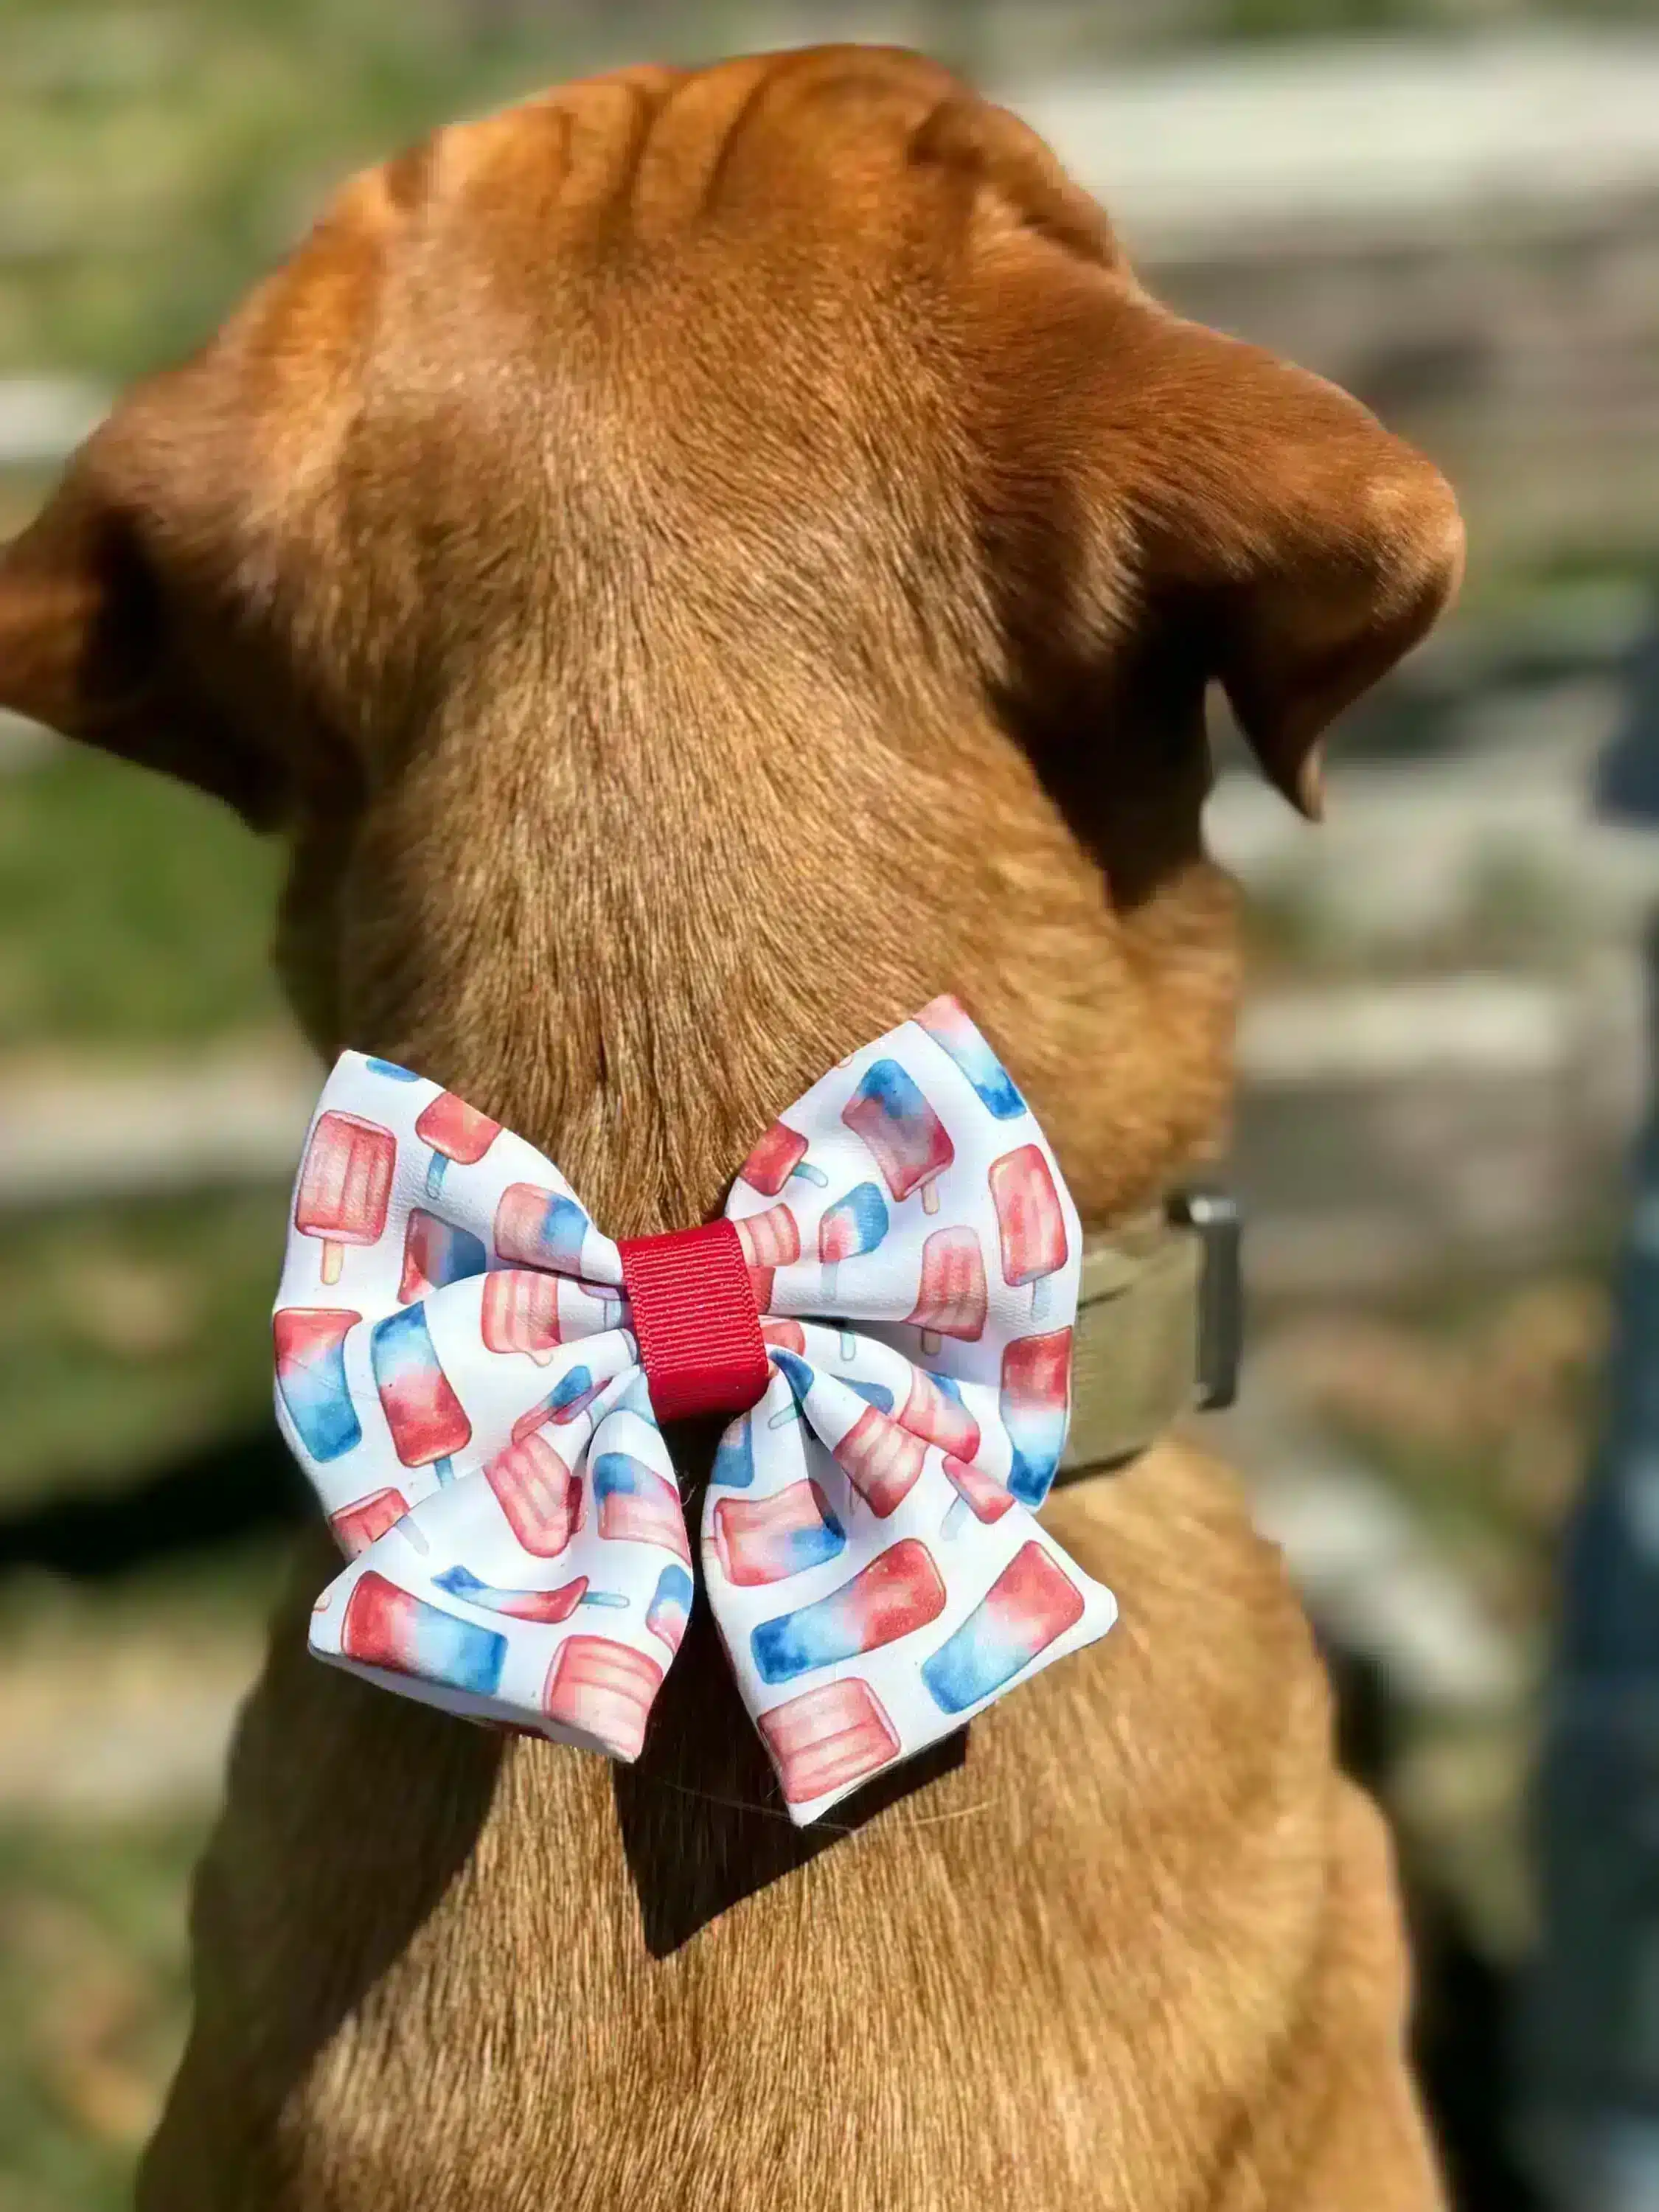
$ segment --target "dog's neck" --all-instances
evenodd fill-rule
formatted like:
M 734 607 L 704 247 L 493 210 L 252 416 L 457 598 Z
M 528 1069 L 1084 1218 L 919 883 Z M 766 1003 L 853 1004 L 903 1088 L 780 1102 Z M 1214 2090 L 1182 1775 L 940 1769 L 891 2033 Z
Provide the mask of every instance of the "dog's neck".
M 1050 1134 L 1089 1228 L 1102 1229 L 1152 1200 L 1211 1143 L 1224 1114 L 1236 971 L 1231 888 L 1201 854 L 1198 794 L 1175 782 L 1085 842 L 1036 766 L 995 723 L 965 719 L 951 737 L 889 732 L 873 713 L 857 732 L 815 728 L 762 695 L 738 717 L 724 693 L 653 738 L 620 722 L 607 763 L 571 744 L 556 714 L 527 710 L 442 738 L 410 763 L 363 826 L 339 900 L 340 988 L 319 1042 L 385 1054 L 443 1082 L 550 1153 L 613 1234 L 653 1233 L 708 1218 L 767 1124 L 836 1059 L 942 991 L 959 995 L 1001 1052 Z M 1137 850 L 1149 879 L 1123 896 L 1118 847 Z

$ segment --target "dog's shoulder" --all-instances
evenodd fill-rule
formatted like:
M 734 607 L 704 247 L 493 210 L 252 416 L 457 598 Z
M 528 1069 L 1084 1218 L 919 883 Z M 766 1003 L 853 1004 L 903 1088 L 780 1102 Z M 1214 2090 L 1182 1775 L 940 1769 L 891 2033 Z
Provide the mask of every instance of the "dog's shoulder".
M 1256 1924 L 1279 1917 L 1279 1959 L 1285 1962 L 1311 1935 L 1335 1821 L 1332 1703 L 1327 1676 L 1280 1553 L 1255 1531 L 1244 1484 L 1224 1465 L 1186 1440 L 1168 1440 L 1126 1469 L 1056 1492 L 1044 1522 L 1076 1559 L 1116 1595 L 1120 1618 L 1109 1638 L 1027 1691 L 1030 1726 L 1087 1747 L 1086 1771 L 1067 1783 L 1080 1801 L 1076 1816 L 1138 1843 L 1151 1883 L 1207 1899 L 1207 1907 Z M 1021 1729 L 1020 1701 L 1010 1701 L 1006 1726 Z M 1266 1883 L 1259 1906 L 1249 1896 L 1258 1874 Z
M 1401 2032 L 1405 1984 L 1379 1824 L 1335 1770 L 1324 1674 L 1278 1555 L 1254 1534 L 1242 1486 L 1203 1454 L 1170 1443 L 1127 1471 L 1060 1492 L 1044 1519 L 1058 1539 L 1119 1598 L 1115 1632 L 975 1722 L 940 1771 L 913 1771 L 884 1807 L 814 1846 L 763 1804 L 763 1780 L 726 1680 L 689 1640 L 683 1690 L 658 1718 L 659 1752 L 623 1778 L 582 1754 L 529 1744 L 500 1762 L 489 1739 L 320 1669 L 303 1656 L 303 1601 L 322 1565 L 321 1540 L 307 1545 L 232 1766 L 229 1808 L 198 1887 L 198 1931 L 208 1931 L 187 2080 L 196 2127 L 165 2126 L 149 2164 L 157 2204 L 201 2148 L 202 2110 L 227 2114 L 221 2167 L 261 2174 L 272 2203 L 335 2202 L 340 2142 L 356 2145 L 353 2204 L 398 2203 L 442 2169 L 459 2208 L 503 2202 L 526 2165 L 581 2166 L 604 2203 L 714 2177 L 730 2204 L 923 2205 L 942 2169 L 977 2203 L 1013 2160 L 1033 2202 L 1189 2203 L 1195 2166 L 1212 2168 L 1214 2203 L 1246 2182 L 1289 2205 L 1321 2158 L 1362 2138 L 1416 2203 L 1425 2168 L 1405 2091 L 1356 2130 L 1321 2114 L 1346 2081 L 1364 2103 Z M 515 2118 L 477 2103 L 465 2069 L 410 2111 L 353 2087 L 403 2077 L 489 2020 L 537 2055 L 501 2083 Z M 591 2115 L 626 2081 L 637 2124 L 595 2128 Z M 280 2136 L 301 2196 L 283 2196 L 269 2148 Z
M 1165 1440 L 1122 1471 L 1079 1482 L 1054 1494 L 1044 1522 L 1081 1565 L 1118 1595 L 1121 1619 L 1098 1662 L 1116 1686 L 1116 1703 L 1129 1696 L 1190 1701 L 1212 1713 L 1217 1729 L 1231 1735 L 1248 1708 L 1254 1717 L 1251 1735 L 1288 1736 L 1297 1747 L 1324 1752 L 1329 1704 L 1310 1631 L 1279 1551 L 1255 1530 L 1246 1486 L 1233 1470 L 1193 1442 L 1179 1437 Z

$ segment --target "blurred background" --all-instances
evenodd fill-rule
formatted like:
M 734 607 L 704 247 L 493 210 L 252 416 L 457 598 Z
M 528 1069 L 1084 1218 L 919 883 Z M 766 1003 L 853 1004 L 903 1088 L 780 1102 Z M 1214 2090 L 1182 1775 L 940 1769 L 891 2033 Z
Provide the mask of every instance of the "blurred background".
M 969 69 L 1031 119 L 1109 207 L 1145 275 L 1181 307 L 1328 372 L 1436 456 L 1463 496 L 1474 556 L 1462 611 L 1339 741 L 1327 828 L 1310 831 L 1243 769 L 1224 774 L 1212 808 L 1214 842 L 1252 890 L 1255 968 L 1234 1175 L 1251 1215 L 1252 1342 L 1243 1405 L 1218 1425 L 1303 1583 L 1343 1688 L 1346 1749 L 1389 1806 L 1408 1880 L 1423 1986 L 1419 2039 L 1462 2205 L 1645 2204 L 1645 2110 L 1659 2112 L 1659 1735 L 1586 1751 L 1586 1710 L 1646 1712 L 1642 1631 L 1650 1597 L 1659 1711 L 1659 1584 L 1609 1585 L 1596 1561 L 1628 1547 L 1614 1497 L 1626 1461 L 1646 1481 L 1648 1542 L 1659 1550 L 1659 1421 L 1635 1323 L 1613 1389 L 1605 1365 L 1616 1305 L 1640 1298 L 1644 1235 L 1659 1250 L 1659 1196 L 1635 1210 L 1627 1159 L 1648 1092 L 1644 939 L 1659 893 L 1659 835 L 1602 757 L 1639 761 L 1659 714 L 1659 653 L 1645 644 L 1659 579 L 1659 4 L 1504 0 L 939 0 L 906 7 L 595 0 L 0 0 L 0 535 L 21 524 L 114 388 L 203 336 L 348 168 L 448 118 L 597 66 L 860 35 L 923 45 Z M 298 1495 L 267 1419 L 267 1325 L 287 1186 L 315 1080 L 265 974 L 274 860 L 207 802 L 0 720 L 0 2212 L 86 2212 L 119 2203 L 183 2032 L 185 1889 Z M 1566 1557 L 1589 1615 L 1638 1621 L 1611 1658 L 1569 1633 L 1565 1670 L 1552 1661 Z M 1565 1781 L 1538 1814 L 1534 1779 L 1546 1735 Z M 1583 2147 L 1601 2128 L 1627 2152 L 1614 2181 Z

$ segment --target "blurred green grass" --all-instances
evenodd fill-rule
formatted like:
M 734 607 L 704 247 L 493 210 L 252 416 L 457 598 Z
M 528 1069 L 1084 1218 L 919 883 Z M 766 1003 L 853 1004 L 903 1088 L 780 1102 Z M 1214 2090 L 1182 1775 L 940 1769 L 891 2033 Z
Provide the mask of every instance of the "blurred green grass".
M 0 369 L 70 364 L 120 378 L 138 373 L 204 337 L 252 276 L 301 232 L 339 176 L 458 113 L 486 107 L 578 66 L 596 26 L 586 11 L 456 5 L 430 0 L 173 0 L 167 5 L 111 5 L 98 0 L 5 0 L 0 95 Z M 693 11 L 705 35 L 711 10 Z
M 222 806 L 143 771 L 65 745 L 0 781 L 0 1053 L 46 1045 L 158 1048 L 196 1042 L 233 1029 L 261 1028 L 281 1020 L 281 1003 L 267 961 L 279 857 L 274 848 L 252 837 Z
M 0 1071 L 24 1060 L 143 1060 L 246 1031 L 264 1036 L 282 1017 L 265 957 L 276 859 L 213 805 L 130 768 L 65 749 L 50 752 L 0 780 Z M 0 1513 L 15 1513 L 51 1498 L 128 1486 L 182 1453 L 265 1420 L 270 1400 L 267 1313 L 281 1250 L 284 1196 L 275 1189 L 54 1210 L 8 1223 L 0 1257 Z M 109 2212 L 129 2201 L 132 2159 L 153 2124 L 188 2020 L 185 1905 L 187 1877 L 208 1824 L 206 1806 L 167 1799 L 113 1819 L 30 1810 L 25 1775 L 0 1820 L 0 2212 Z M 72 1671 L 70 1651 L 113 1665 L 121 1644 L 148 1636 L 170 1650 L 204 1607 L 229 1624 L 213 1647 L 225 1698 L 240 1689 L 269 1589 L 275 1545 L 258 1562 L 210 1556 L 167 1577 L 131 1576 L 81 1594 L 46 1578 L 7 1581 L 0 1609 L 0 1714 L 10 1753 L 27 1753 L 29 1707 L 46 1680 Z M 184 1722 L 161 1686 L 149 1724 L 165 1744 Z M 36 1620 L 64 1646 L 57 1661 L 31 1641 Z
M 265 1036 L 283 1017 L 266 955 L 277 860 L 215 804 L 125 765 L 63 747 L 0 781 L 0 1049 L 15 1065 L 96 1048 L 96 1065 L 137 1060 L 242 1032 Z M 261 1419 L 269 1393 L 265 1319 L 281 1249 L 282 1194 L 268 1190 L 160 1201 L 107 1200 L 10 1223 L 0 1258 L 0 1385 L 9 1415 L 0 1431 L 0 1499 L 12 1505 L 56 1492 L 118 1482 L 220 1431 Z
M 205 1833 L 205 1817 L 190 1814 L 97 1827 L 64 1820 L 0 1822 L 0 2212 L 112 2212 L 129 2202 L 133 2155 L 150 2128 L 184 2038 L 187 2010 L 184 1907 L 187 1875 Z
M 284 1218 L 283 1194 L 268 1191 L 79 1209 L 9 1228 L 0 1267 L 0 1395 L 9 1410 L 0 1430 L 0 1510 L 13 1511 L 50 1496 L 116 1488 L 218 1436 L 254 1427 L 266 1418 L 270 1397 L 268 1316 L 279 1261 Z
M 11 1577 L 0 1584 L 0 1724 L 12 1757 L 0 1774 L 0 2212 L 109 2212 L 128 2202 L 132 2160 L 155 2118 L 187 2027 L 186 1881 L 208 1827 L 222 1731 L 257 1663 L 264 1621 L 286 1560 L 283 1546 L 241 1543 L 225 1547 L 210 1564 L 167 1561 L 112 1580 L 70 1584 L 41 1575 Z

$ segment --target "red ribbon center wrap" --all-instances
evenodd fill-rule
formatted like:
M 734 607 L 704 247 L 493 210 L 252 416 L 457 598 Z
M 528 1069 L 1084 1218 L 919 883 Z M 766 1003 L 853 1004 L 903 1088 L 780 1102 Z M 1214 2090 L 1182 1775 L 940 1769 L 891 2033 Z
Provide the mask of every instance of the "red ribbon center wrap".
M 733 1223 L 725 1218 L 703 1227 L 618 1242 L 624 1281 L 652 1405 L 660 1422 L 707 1414 L 736 1415 L 755 1405 L 769 1388 L 770 1368 L 746 1261 Z

